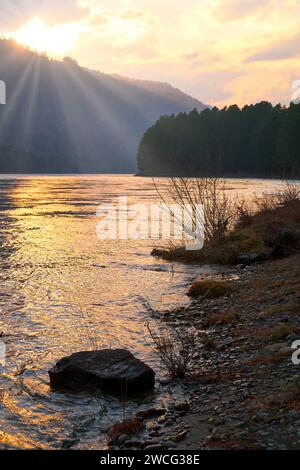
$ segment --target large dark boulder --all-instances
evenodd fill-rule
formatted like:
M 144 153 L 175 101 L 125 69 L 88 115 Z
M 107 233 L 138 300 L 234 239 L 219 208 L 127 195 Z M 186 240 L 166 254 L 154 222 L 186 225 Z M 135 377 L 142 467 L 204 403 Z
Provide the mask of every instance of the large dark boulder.
M 104 350 L 79 352 L 60 360 L 49 372 L 51 388 L 78 390 L 102 389 L 118 395 L 136 394 L 144 391 L 153 388 L 155 377 L 154 371 L 147 365 L 133 356 L 129 351 L 121 349 L 112 350 L 106 349 Z

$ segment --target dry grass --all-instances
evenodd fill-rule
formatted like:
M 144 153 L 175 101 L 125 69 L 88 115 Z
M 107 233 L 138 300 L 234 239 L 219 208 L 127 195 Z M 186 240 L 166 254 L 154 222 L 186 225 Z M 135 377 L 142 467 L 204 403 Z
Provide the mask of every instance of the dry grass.
M 207 446 L 212 447 L 217 449 L 228 450 L 232 450 L 237 448 L 237 447 L 244 450 L 259 450 L 260 448 L 259 444 L 254 442 L 251 442 L 246 439 L 228 439 L 227 437 L 223 440 L 222 438 L 214 437 L 207 441 Z
M 259 308 L 257 311 L 257 317 L 266 309 L 270 309 L 272 315 L 277 311 L 288 312 L 299 311 L 299 299 L 295 299 L 296 293 L 300 291 L 300 254 L 295 254 L 287 258 L 274 261 L 264 264 L 264 271 L 243 284 L 244 286 L 237 295 L 244 298 L 247 303 L 259 304 Z
M 239 314 L 235 311 L 231 310 L 229 311 L 213 314 L 209 314 L 206 318 L 206 320 L 207 324 L 211 326 L 216 324 L 220 324 L 225 325 L 230 324 L 236 321 L 240 318 Z
M 275 365 L 279 363 L 283 360 L 288 356 L 290 357 L 291 353 L 289 350 L 289 352 L 285 351 L 286 352 L 282 353 L 280 351 L 277 353 L 263 353 L 254 357 L 248 359 L 244 361 L 244 365 L 250 366 L 263 365 Z
M 300 410 L 300 381 L 297 380 L 287 386 L 285 390 L 282 391 L 276 395 L 274 395 L 267 400 L 266 405 L 272 408 L 276 407 L 280 407 L 280 409 L 291 410 Z
M 259 315 L 260 318 L 266 318 L 286 313 L 295 313 L 295 315 L 299 314 L 300 310 L 300 300 L 296 300 L 292 301 L 287 303 L 288 304 L 273 305 L 266 307 Z
M 233 287 L 231 283 L 225 281 L 217 280 L 204 279 L 202 280 L 196 280 L 192 285 L 189 290 L 188 295 L 192 297 L 202 297 L 208 299 L 213 299 L 227 295 L 230 295 L 233 291 Z
M 170 323 L 166 326 L 153 326 L 149 323 L 147 323 L 146 327 L 156 350 L 163 364 L 166 368 L 171 378 L 175 379 L 179 378 L 181 379 L 185 377 L 188 372 L 193 359 L 197 351 L 196 341 L 201 335 L 195 328 L 188 329 L 184 326 L 176 327 Z
M 145 426 L 143 419 L 136 417 L 129 420 L 122 422 L 114 424 L 110 431 L 110 435 L 112 440 L 116 440 L 122 435 L 134 435 L 144 430 Z
M 279 206 L 283 207 L 291 204 L 295 202 L 299 202 L 300 194 L 299 185 L 293 182 L 286 181 L 284 189 L 275 189 L 275 191 L 271 193 L 263 193 L 262 197 L 256 198 L 254 202 L 257 207 L 259 212 L 270 212 L 275 211 Z
M 285 338 L 294 332 L 296 328 L 296 326 L 287 324 L 286 323 L 282 323 L 277 325 L 273 327 L 268 327 L 264 328 L 259 331 L 255 332 L 255 337 L 258 338 L 268 341 L 276 341 Z
M 247 202 L 243 200 L 239 202 L 237 202 L 237 227 L 242 228 L 248 227 L 252 225 L 253 223 L 253 215 L 254 211 L 253 207 L 250 207 L 249 203 L 245 203 Z
M 253 228 L 251 231 L 244 229 L 239 229 L 228 234 L 226 238 L 221 243 L 214 241 L 206 242 L 202 250 L 187 251 L 184 246 L 170 246 L 168 247 L 155 249 L 152 254 L 168 261 L 179 261 L 185 263 L 197 263 L 201 264 L 206 263 L 222 265 L 231 265 L 236 264 L 239 254 L 246 252 L 249 253 L 255 253 L 263 251 L 264 248 L 262 240 L 257 237 L 253 232 Z
M 267 258 L 271 251 L 270 247 L 265 245 L 265 234 L 269 232 L 269 226 L 273 224 L 274 227 L 289 228 L 299 241 L 288 247 L 287 254 L 300 250 L 300 208 L 299 187 L 287 183 L 286 189 L 281 191 L 277 191 L 272 195 L 265 195 L 261 198 L 256 200 L 256 213 L 247 208 L 244 202 L 235 203 L 234 209 L 231 205 L 232 217 L 223 227 L 223 230 L 218 231 L 218 229 L 212 230 L 210 235 L 206 235 L 205 240 L 205 244 L 202 250 L 187 251 L 184 246 L 173 246 L 160 250 L 156 250 L 156 254 L 161 257 L 170 261 L 178 261 L 190 263 L 210 263 L 223 265 L 236 263 L 239 255 L 242 253 L 254 253 L 262 254 Z M 229 206 L 225 206 L 227 212 Z M 227 216 L 225 220 L 229 220 Z

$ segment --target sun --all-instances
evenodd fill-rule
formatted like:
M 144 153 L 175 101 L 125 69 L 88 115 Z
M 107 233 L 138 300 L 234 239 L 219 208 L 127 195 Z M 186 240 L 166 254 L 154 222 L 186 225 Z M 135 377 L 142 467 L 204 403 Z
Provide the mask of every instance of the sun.
M 17 41 L 17 42 L 26 46 L 39 52 L 44 52 L 52 56 L 59 57 L 64 55 L 75 46 L 79 35 L 83 30 L 82 26 L 76 22 L 49 26 L 39 17 L 34 17 L 14 32 L 8 35 Z

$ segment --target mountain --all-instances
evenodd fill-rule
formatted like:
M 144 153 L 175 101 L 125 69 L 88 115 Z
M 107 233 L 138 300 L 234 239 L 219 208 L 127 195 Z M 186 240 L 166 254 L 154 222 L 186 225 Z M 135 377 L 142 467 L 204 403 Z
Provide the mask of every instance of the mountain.
M 60 62 L 35 53 L 9 40 L 0 39 L 0 79 L 6 83 L 7 91 L 7 105 L 0 105 L 0 172 L 49 172 L 53 173 L 100 172 L 134 172 L 136 168 L 136 156 L 138 145 L 145 131 L 162 115 L 206 108 L 203 104 L 165 83 L 136 80 L 106 74 L 80 67 L 74 59 L 66 58 Z

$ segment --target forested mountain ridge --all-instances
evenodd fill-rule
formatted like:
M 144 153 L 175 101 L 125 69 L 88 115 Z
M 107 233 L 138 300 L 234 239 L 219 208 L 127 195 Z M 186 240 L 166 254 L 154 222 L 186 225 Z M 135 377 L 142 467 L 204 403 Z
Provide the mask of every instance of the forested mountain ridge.
M 80 67 L 73 59 L 67 58 L 60 62 L 35 53 L 11 41 L 0 39 L 0 80 L 5 81 L 7 89 L 7 105 L 0 105 L 0 172 L 52 173 L 101 172 L 136 172 L 136 155 L 138 144 L 145 130 L 163 114 L 168 114 L 191 110 L 195 107 L 203 110 L 203 104 L 165 83 L 141 81 L 110 75 Z
M 196 109 L 189 113 L 182 113 L 170 116 L 162 116 L 145 134 L 140 144 L 138 152 L 138 160 L 139 174 L 149 176 L 168 176 L 177 175 L 194 176 L 209 175 L 245 177 L 277 177 L 281 178 L 300 177 L 300 104 L 291 104 L 288 108 L 278 105 L 274 107 L 269 102 L 262 102 L 254 105 L 246 106 L 241 109 L 235 105 L 219 110 L 218 108 L 206 109 L 199 113 Z

